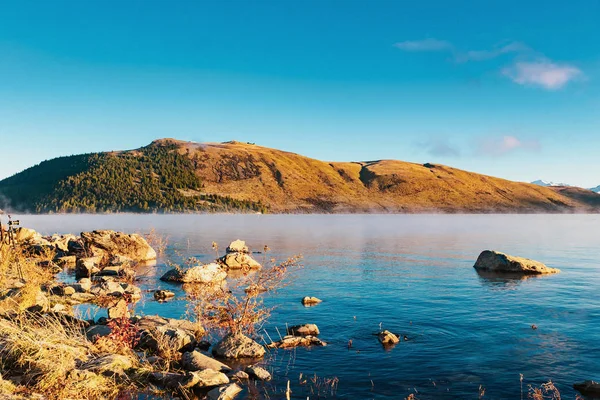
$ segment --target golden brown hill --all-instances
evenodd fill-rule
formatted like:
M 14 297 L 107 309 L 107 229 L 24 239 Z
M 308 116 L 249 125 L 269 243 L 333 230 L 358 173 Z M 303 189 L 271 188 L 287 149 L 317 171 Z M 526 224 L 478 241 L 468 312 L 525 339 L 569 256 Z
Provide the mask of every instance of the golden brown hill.
M 213 194 L 266 204 L 271 212 L 440 212 L 596 212 L 600 210 L 600 195 L 581 189 L 548 188 L 526 183 L 515 182 L 464 171 L 442 165 L 418 164 L 393 160 L 383 160 L 364 162 L 324 162 L 288 152 L 235 141 L 223 143 L 198 143 L 184 142 L 171 139 L 162 139 L 154 142 L 150 146 L 176 145 L 177 151 L 191 160 L 197 174 L 203 182 L 202 191 L 190 190 L 181 191 L 187 196 Z

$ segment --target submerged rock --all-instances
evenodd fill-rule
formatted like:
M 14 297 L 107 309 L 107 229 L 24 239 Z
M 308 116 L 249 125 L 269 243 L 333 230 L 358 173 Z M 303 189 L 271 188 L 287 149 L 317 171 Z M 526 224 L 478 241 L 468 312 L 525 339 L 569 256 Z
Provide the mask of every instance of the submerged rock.
M 273 348 L 294 348 L 299 347 L 322 346 L 327 346 L 327 343 L 314 336 L 296 336 L 288 335 L 281 339 L 280 341 L 271 343 L 266 347 Z
M 310 306 L 318 304 L 322 302 L 322 300 L 315 297 L 313 297 L 305 296 L 302 300 L 302 304 L 306 306 Z
M 160 280 L 164 281 L 182 283 L 200 283 L 204 284 L 208 283 L 221 282 L 226 278 L 227 274 L 220 265 L 213 263 L 197 266 L 187 269 L 182 269 L 174 268 L 163 275 Z
M 319 328 L 314 324 L 306 324 L 302 325 L 299 325 L 293 326 L 289 328 L 289 334 L 293 336 L 316 336 L 320 334 Z
M 212 351 L 215 356 L 223 358 L 237 359 L 240 358 L 260 358 L 264 356 L 265 352 L 264 347 L 253 340 L 241 334 L 229 334 L 215 345 Z
M 530 274 L 551 274 L 560 272 L 560 269 L 549 268 L 543 263 L 525 258 L 517 257 L 494 251 L 486 250 L 480 254 L 474 266 L 475 269 L 483 271 L 507 273 Z
M 396 344 L 400 342 L 398 336 L 387 330 L 385 330 L 377 334 L 380 342 L 384 345 L 391 345 Z
M 156 290 L 154 293 L 154 298 L 159 301 L 164 301 L 171 298 L 175 297 L 175 293 L 171 291 L 165 290 Z

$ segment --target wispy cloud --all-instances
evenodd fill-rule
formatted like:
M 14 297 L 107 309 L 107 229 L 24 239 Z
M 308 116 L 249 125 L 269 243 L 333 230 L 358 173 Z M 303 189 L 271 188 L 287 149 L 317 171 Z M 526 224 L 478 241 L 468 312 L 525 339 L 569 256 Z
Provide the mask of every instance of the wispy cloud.
M 455 158 L 461 156 L 461 153 L 459 149 L 453 146 L 443 139 L 436 138 L 424 141 L 420 141 L 414 145 L 430 155 L 437 157 L 451 157 Z
M 484 61 L 493 59 L 509 53 L 515 53 L 520 54 L 532 51 L 528 46 L 518 42 L 513 42 L 488 50 L 471 50 L 464 52 L 457 52 L 454 57 L 456 62 L 462 63 L 472 61 Z
M 522 140 L 514 136 L 503 136 L 501 137 L 492 137 L 479 139 L 476 146 L 476 152 L 478 155 L 493 156 L 502 156 L 518 150 L 535 151 L 540 151 L 542 146 L 538 140 Z
M 453 46 L 450 42 L 431 38 L 426 39 L 411 41 L 404 41 L 393 44 L 395 45 L 393 46 L 404 51 L 419 52 L 453 51 Z
M 579 78 L 585 78 L 584 73 L 576 66 L 554 62 L 521 42 L 511 42 L 486 50 L 461 50 L 447 40 L 431 39 L 416 40 L 399 42 L 393 45 L 398 49 L 409 52 L 435 52 L 450 53 L 453 61 L 457 63 L 480 62 L 495 59 L 502 56 L 512 54 L 513 64 L 501 69 L 502 75 L 521 85 L 538 87 L 548 90 L 557 90 L 562 88 L 570 82 Z
M 564 64 L 558 64 L 548 61 L 540 61 L 536 62 L 516 62 L 513 66 L 502 69 L 502 73 L 518 84 L 523 85 L 542 87 L 549 90 L 556 90 L 560 89 L 573 80 L 583 76 L 583 72 L 575 66 Z

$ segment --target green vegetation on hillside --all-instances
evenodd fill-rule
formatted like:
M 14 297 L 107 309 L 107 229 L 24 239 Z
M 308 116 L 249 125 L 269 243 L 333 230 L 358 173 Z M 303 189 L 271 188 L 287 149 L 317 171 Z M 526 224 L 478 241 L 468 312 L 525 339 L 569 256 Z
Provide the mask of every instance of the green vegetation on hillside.
M 199 193 L 203 186 L 189 158 L 178 153 L 175 145 L 169 144 L 148 146 L 136 151 L 117 153 L 101 153 L 63 157 L 47 161 L 0 182 L 0 207 L 16 211 L 25 211 L 41 213 L 55 212 L 167 212 L 200 211 L 218 211 L 267 212 L 266 207 L 262 203 L 235 199 L 228 196 L 222 196 Z

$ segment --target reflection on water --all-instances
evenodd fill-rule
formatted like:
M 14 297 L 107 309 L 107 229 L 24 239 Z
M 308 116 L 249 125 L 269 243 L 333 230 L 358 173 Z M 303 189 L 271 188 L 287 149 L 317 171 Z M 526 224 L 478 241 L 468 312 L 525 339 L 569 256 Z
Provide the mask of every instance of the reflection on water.
M 306 387 L 299 384 L 298 375 L 340 378 L 336 397 L 350 399 L 400 399 L 417 390 L 419 399 L 477 398 L 480 384 L 485 387 L 489 399 L 520 399 L 519 373 L 524 375 L 526 384 L 539 384 L 552 378 L 566 398 L 574 398 L 572 383 L 587 379 L 600 379 L 600 349 L 596 344 L 600 327 L 600 217 L 583 215 L 354 215 L 350 216 L 164 215 L 105 215 L 97 216 L 19 216 L 23 224 L 48 234 L 100 229 L 147 232 L 152 228 L 169 237 L 169 247 L 157 266 L 138 269 L 139 283 L 145 290 L 166 289 L 176 292 L 176 298 L 163 304 L 154 300 L 150 291 L 136 307 L 137 313 L 182 317 L 188 310 L 183 287 L 157 280 L 167 270 L 166 259 L 177 262 L 192 255 L 206 262 L 214 259 L 213 240 L 223 249 L 232 239 L 245 239 L 254 251 L 268 245 L 279 261 L 301 252 L 304 266 L 294 274 L 292 284 L 265 300 L 268 306 L 277 306 L 264 330 L 274 339 L 290 325 L 315 322 L 329 346 L 322 348 L 272 351 L 267 360 L 276 377 L 271 386 L 282 389 L 290 379 L 295 399 L 307 399 Z M 472 264 L 483 249 L 491 249 L 538 260 L 562 270 L 561 274 L 538 277 L 499 277 L 475 272 Z M 381 327 L 410 338 L 385 351 L 374 334 Z M 300 300 L 305 296 L 316 296 L 324 301 L 314 307 L 304 307 Z

